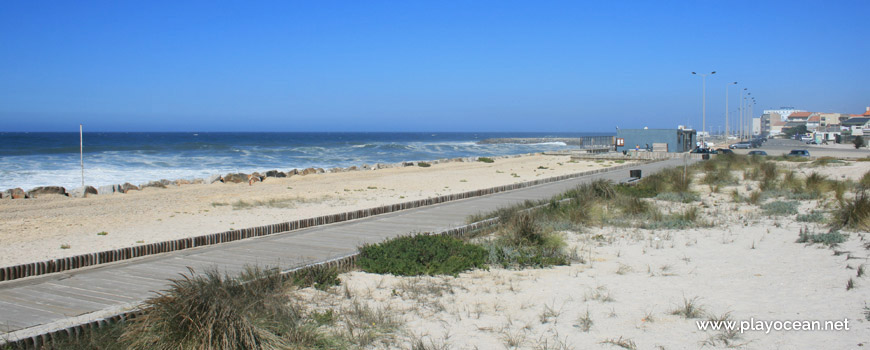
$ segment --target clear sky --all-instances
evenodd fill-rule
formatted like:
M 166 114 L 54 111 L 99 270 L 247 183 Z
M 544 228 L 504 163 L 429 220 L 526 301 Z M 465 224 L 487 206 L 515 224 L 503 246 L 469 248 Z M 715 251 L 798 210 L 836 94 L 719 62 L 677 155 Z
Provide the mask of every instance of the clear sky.
M 819 112 L 863 113 L 870 100 L 870 1 L 569 1 L 121 1 L 0 1 L 0 131 L 76 131 L 80 122 L 90 131 L 613 131 L 617 127 L 674 127 L 678 124 L 701 125 L 701 78 L 690 73 L 718 71 L 707 79 L 707 126 L 714 129 L 724 124 L 725 83 L 736 81 L 757 97 L 756 114 L 765 108 L 788 106 Z M 731 88 L 730 108 L 737 108 L 739 88 Z

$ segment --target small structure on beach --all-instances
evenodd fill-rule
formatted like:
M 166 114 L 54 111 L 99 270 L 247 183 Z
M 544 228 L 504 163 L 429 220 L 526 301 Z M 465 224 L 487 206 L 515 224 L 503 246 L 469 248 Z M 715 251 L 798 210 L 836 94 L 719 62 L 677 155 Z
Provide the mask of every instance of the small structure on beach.
M 686 152 L 690 151 L 696 147 L 697 138 L 696 131 L 691 129 L 643 129 L 618 129 L 616 139 L 616 151 L 633 150 L 638 149 L 643 150 L 669 152 Z

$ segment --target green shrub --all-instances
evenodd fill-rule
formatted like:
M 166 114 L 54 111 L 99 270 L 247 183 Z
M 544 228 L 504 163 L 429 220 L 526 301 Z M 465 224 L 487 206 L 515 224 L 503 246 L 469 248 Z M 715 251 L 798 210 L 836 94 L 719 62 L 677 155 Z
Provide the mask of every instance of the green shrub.
M 340 285 L 340 280 L 338 277 L 338 271 L 336 268 L 321 266 L 314 266 L 307 268 L 295 272 L 292 276 L 293 284 L 300 287 L 313 287 L 319 290 L 325 290 L 332 286 Z
M 321 336 L 302 319 L 301 310 L 290 302 L 282 276 L 275 270 L 265 271 L 250 269 L 239 278 L 232 278 L 211 270 L 202 275 L 187 275 L 171 281 L 169 290 L 146 301 L 147 312 L 127 327 L 122 339 L 130 341 L 130 349 L 263 349 L 290 348 L 296 345 L 317 344 Z
M 846 228 L 865 231 L 870 230 L 870 199 L 865 191 L 860 191 L 852 201 L 844 201 L 840 208 L 835 213 L 834 228 Z
M 663 192 L 665 193 L 660 193 L 654 198 L 656 199 L 665 201 L 676 202 L 688 203 L 693 202 L 699 200 L 698 195 L 690 192 L 682 192 L 678 193 L 672 192 Z
M 838 159 L 831 157 L 822 157 L 817 159 L 811 163 L 811 166 L 816 167 L 822 167 L 826 166 L 830 164 L 844 164 L 845 162 L 839 159 Z
M 485 266 L 486 251 L 481 247 L 463 242 L 455 238 L 442 235 L 417 234 L 412 236 L 400 237 L 376 244 L 367 244 L 361 247 L 358 262 L 360 268 L 364 271 L 372 273 L 402 275 L 406 276 L 427 275 L 439 275 L 443 274 L 452 275 L 475 268 L 481 268 Z
M 823 222 L 825 219 L 824 213 L 819 211 L 814 210 L 807 214 L 801 214 L 796 216 L 796 221 L 801 222 L 811 222 L 816 223 Z
M 422 167 L 430 167 L 431 165 L 430 163 L 424 162 L 419 162 L 418 161 L 417 166 Z
M 491 158 L 487 157 L 480 157 L 479 156 L 478 161 L 486 163 L 492 163 L 495 161 Z
M 775 201 L 762 205 L 761 207 L 766 215 L 775 216 L 780 216 L 797 214 L 797 209 L 798 203 L 789 201 L 790 202 L 782 201 Z
M 826 245 L 831 247 L 839 244 L 845 242 L 848 236 L 835 231 L 819 234 L 811 234 L 806 230 L 801 230 L 799 237 L 796 243 L 816 244 L 817 243 Z

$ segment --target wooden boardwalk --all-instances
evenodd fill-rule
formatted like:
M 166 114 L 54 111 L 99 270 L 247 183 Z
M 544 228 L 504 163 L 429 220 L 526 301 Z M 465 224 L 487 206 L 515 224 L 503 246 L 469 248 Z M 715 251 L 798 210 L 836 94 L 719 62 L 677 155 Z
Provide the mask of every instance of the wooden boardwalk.
M 71 271 L 0 283 L 0 342 L 24 339 L 105 318 L 134 309 L 157 291 L 165 289 L 169 280 L 187 272 L 189 267 L 199 271 L 214 267 L 233 275 L 250 265 L 276 267 L 284 270 L 353 254 L 359 245 L 383 241 L 389 238 L 414 232 L 438 232 L 463 225 L 468 215 L 488 212 L 528 200 L 547 199 L 583 183 L 602 178 L 617 181 L 628 177 L 628 168 L 615 170 L 517 190 L 370 217 L 362 219 L 221 244 L 156 255 Z M 630 169 L 641 169 L 646 176 L 663 168 L 681 165 L 683 160 L 673 159 L 667 161 L 638 165 Z

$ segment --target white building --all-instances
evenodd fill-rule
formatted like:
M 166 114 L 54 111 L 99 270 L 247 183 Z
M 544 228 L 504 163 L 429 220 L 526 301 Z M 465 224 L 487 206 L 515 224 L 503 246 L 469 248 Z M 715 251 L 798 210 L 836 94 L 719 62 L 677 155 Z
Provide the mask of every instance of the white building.
M 761 135 L 762 128 L 761 127 L 761 118 L 752 118 L 751 131 L 753 136 L 754 135 Z
M 774 112 L 779 115 L 782 121 L 786 121 L 791 114 L 795 112 L 807 112 L 804 110 L 800 110 L 793 107 L 781 107 L 778 109 L 764 110 L 762 114 L 771 114 L 772 117 Z

